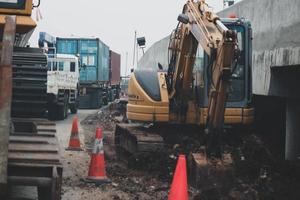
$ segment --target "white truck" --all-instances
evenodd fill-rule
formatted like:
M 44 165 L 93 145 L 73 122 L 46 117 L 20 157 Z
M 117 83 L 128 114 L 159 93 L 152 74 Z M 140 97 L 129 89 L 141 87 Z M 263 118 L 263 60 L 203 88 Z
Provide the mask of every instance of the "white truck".
M 56 120 L 62 120 L 68 116 L 69 108 L 72 114 L 76 114 L 78 105 L 79 85 L 79 67 L 80 65 L 78 56 L 63 54 L 55 54 L 53 55 L 48 55 L 48 68 L 47 81 L 48 111 L 48 115 L 49 119 Z

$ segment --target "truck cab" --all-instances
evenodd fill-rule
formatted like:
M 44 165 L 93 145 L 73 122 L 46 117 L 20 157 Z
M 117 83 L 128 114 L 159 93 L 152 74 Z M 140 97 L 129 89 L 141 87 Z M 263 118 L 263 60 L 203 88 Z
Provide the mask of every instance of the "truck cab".
M 80 65 L 78 56 L 63 54 L 55 54 L 53 55 L 48 55 L 48 62 L 47 83 L 48 105 L 48 112 L 49 118 L 54 119 L 62 119 L 60 120 L 67 118 L 69 108 L 73 114 L 77 113 L 78 99 L 79 77 L 79 67 Z

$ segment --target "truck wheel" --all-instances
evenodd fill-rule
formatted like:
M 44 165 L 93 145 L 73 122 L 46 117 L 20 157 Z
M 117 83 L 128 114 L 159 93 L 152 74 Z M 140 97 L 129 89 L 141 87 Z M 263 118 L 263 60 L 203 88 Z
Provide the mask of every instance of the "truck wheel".
M 51 200 L 52 198 L 51 196 L 54 194 L 51 194 L 51 188 L 47 187 L 49 188 L 45 187 L 38 187 L 38 200 Z
M 77 102 L 73 104 L 70 104 L 70 110 L 72 114 L 77 114 L 78 108 L 78 103 Z
M 57 111 L 58 116 L 57 116 L 59 120 L 64 120 L 68 115 L 68 94 L 66 93 L 65 92 L 63 105 L 58 105 L 58 113 Z
M 49 104 L 48 113 L 48 119 L 52 120 L 56 120 L 58 118 L 57 115 L 58 114 L 57 111 L 58 106 L 55 104 L 51 104 L 50 106 Z

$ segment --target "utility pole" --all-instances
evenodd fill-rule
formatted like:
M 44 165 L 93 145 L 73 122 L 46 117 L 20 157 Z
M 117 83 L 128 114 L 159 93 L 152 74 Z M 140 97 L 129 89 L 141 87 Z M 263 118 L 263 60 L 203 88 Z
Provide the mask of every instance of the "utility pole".
M 133 56 L 133 67 L 134 69 L 135 61 L 135 55 L 136 51 L 135 53 L 136 49 L 136 41 L 137 35 L 137 31 L 135 31 L 134 41 L 134 45 Z
M 127 76 L 128 64 L 128 52 L 126 52 L 126 59 L 125 63 L 126 61 L 125 65 L 126 63 L 125 70 L 125 78 Z

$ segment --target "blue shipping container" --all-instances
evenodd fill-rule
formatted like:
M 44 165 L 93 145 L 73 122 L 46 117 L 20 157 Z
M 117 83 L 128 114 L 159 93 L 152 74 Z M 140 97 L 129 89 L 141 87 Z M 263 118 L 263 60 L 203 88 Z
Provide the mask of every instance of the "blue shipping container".
M 105 82 L 109 81 L 109 47 L 105 44 L 99 39 L 90 38 L 57 38 L 56 47 L 57 53 L 62 54 L 67 54 L 80 55 L 80 58 L 82 66 L 80 73 L 80 83 L 89 82 Z

